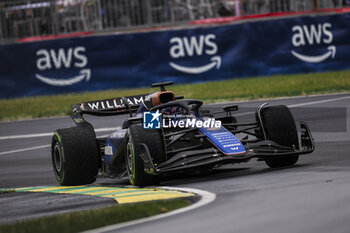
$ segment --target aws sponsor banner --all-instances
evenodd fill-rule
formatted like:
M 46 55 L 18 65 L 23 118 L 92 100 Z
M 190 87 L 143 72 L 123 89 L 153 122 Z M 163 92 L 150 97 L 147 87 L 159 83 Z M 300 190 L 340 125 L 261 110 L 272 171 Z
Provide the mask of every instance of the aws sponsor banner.
M 154 82 L 172 80 L 176 83 L 187 83 L 243 77 L 337 70 L 350 69 L 350 13 L 319 16 L 306 16 L 229 25 L 190 29 L 150 32 L 116 35 L 82 37 L 0 46 L 0 98 L 99 90 L 115 88 L 146 86 Z

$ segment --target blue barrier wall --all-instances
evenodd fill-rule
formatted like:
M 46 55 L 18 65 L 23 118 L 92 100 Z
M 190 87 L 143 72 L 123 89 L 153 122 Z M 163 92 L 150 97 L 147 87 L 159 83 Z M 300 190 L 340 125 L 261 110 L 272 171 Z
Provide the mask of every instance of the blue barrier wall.
M 138 33 L 117 35 L 81 37 L 10 45 L 0 47 L 0 98 L 14 97 L 82 91 L 104 90 L 113 88 L 147 86 L 151 83 L 163 80 L 172 80 L 176 83 L 195 82 L 252 76 L 260 76 L 276 74 L 288 74 L 306 72 L 315 72 L 346 69 L 350 69 L 350 14 L 337 14 L 322 16 L 307 16 L 202 28 Z

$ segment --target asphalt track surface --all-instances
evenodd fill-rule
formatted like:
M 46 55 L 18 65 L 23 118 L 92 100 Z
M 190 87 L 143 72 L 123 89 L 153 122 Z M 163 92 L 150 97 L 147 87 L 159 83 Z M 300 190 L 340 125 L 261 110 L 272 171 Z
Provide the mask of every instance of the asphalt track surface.
M 273 233 L 277 232 L 304 233 L 308 232 L 327 233 L 350 233 L 350 93 L 342 94 L 239 102 L 240 109 L 237 113 L 239 121 L 251 121 L 254 117 L 252 113 L 263 101 L 272 104 L 285 104 L 290 106 L 296 120 L 305 120 L 309 125 L 315 139 L 316 149 L 312 154 L 301 156 L 296 166 L 280 169 L 268 169 L 264 162 L 258 162 L 254 159 L 247 163 L 227 165 L 209 173 L 198 175 L 171 177 L 165 179 L 161 182 L 162 186 L 186 187 L 200 189 L 215 193 L 217 197 L 214 202 L 194 210 L 167 218 L 120 229 L 117 232 L 159 232 L 175 233 L 180 232 L 204 233 L 221 232 Z M 63 128 L 75 125 L 68 117 L 0 123 L 0 188 L 57 185 L 52 170 L 49 145 L 51 137 L 46 135 L 58 128 Z M 108 199 L 66 195 L 37 193 L 10 193 L 0 195 L 0 224 L 11 222 L 16 220 L 81 209 L 94 208 L 113 204 L 113 200 Z M 124 117 L 111 117 L 100 119 L 91 116 L 95 128 L 117 127 L 123 122 Z M 127 180 L 109 179 L 100 179 L 94 185 L 128 185 Z M 9 136 L 35 134 L 30 137 L 25 138 L 5 139 Z M 228 103 L 205 106 L 211 109 L 219 109 Z M 97 134 L 102 135 L 109 133 L 103 130 Z

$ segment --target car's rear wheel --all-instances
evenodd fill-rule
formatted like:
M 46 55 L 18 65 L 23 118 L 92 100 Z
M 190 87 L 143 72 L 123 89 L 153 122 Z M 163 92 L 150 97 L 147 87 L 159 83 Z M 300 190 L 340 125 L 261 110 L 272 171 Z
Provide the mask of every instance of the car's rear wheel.
M 146 145 L 149 152 L 154 163 L 159 163 L 164 161 L 164 145 L 161 137 L 160 130 L 146 130 L 142 129 L 140 125 L 131 125 L 128 129 L 126 136 L 126 167 L 130 183 L 136 186 L 146 186 L 158 184 L 160 180 L 160 176 L 146 173 L 143 160 L 140 154 L 145 152 L 144 144 Z
M 264 107 L 261 111 L 261 116 L 267 139 L 271 140 L 283 146 L 297 149 L 299 146 L 297 129 L 296 126 L 295 121 L 290 111 L 287 106 L 283 105 L 276 106 L 270 106 Z M 269 159 L 265 161 L 268 166 L 272 168 L 282 167 L 286 166 L 290 166 L 294 164 L 298 161 L 299 155 L 293 155 L 293 156 Z
M 98 172 L 100 159 L 99 150 L 94 131 L 89 127 L 78 126 L 76 127 L 61 129 L 55 131 L 52 139 L 51 152 L 52 162 L 55 175 L 56 178 L 61 185 L 82 185 L 92 183 L 95 181 Z

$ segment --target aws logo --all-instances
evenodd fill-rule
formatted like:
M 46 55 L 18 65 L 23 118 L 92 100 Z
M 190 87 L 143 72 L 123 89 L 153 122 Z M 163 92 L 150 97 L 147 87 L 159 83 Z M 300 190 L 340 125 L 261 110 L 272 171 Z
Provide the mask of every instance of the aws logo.
M 330 44 L 333 42 L 333 35 L 331 31 L 332 25 L 329 23 L 320 24 L 314 25 L 315 24 L 307 25 L 303 25 L 301 26 L 297 25 L 292 28 L 293 32 L 292 42 L 293 46 L 297 48 L 308 45 L 310 46 L 323 44 L 328 45 L 326 52 L 322 54 L 313 56 L 309 55 L 303 54 L 298 53 L 293 50 L 290 51 L 295 57 L 305 62 L 312 63 L 319 63 L 324 61 L 329 58 L 334 58 L 336 53 L 336 47 Z
M 217 44 L 215 42 L 216 36 L 213 34 L 204 35 L 187 37 L 175 37 L 171 38 L 169 42 L 170 42 L 171 46 L 169 51 L 170 55 L 173 59 L 179 59 L 187 56 L 191 57 L 196 56 L 208 55 L 211 56 L 209 63 L 201 66 L 193 67 L 189 67 L 180 65 L 174 62 L 169 62 L 169 65 L 176 70 L 182 72 L 192 74 L 198 74 L 209 71 L 215 67 L 219 69 L 221 65 L 221 56 L 214 56 L 217 54 L 218 50 Z
M 85 47 L 76 47 L 74 48 L 69 48 L 66 50 L 62 48 L 56 50 L 52 49 L 48 50 L 44 49 L 41 49 L 36 52 L 37 59 L 36 60 L 36 65 L 39 72 L 34 75 L 39 79 L 39 80 L 49 85 L 56 86 L 66 86 L 75 84 L 84 80 L 89 82 L 91 75 L 91 70 L 84 68 L 88 65 L 88 60 L 85 54 L 86 50 Z M 67 69 L 71 68 L 80 69 L 79 74 L 73 77 L 69 77 L 64 79 L 59 79 L 52 77 L 48 77 L 38 74 L 45 71 L 54 69 L 56 70 Z

